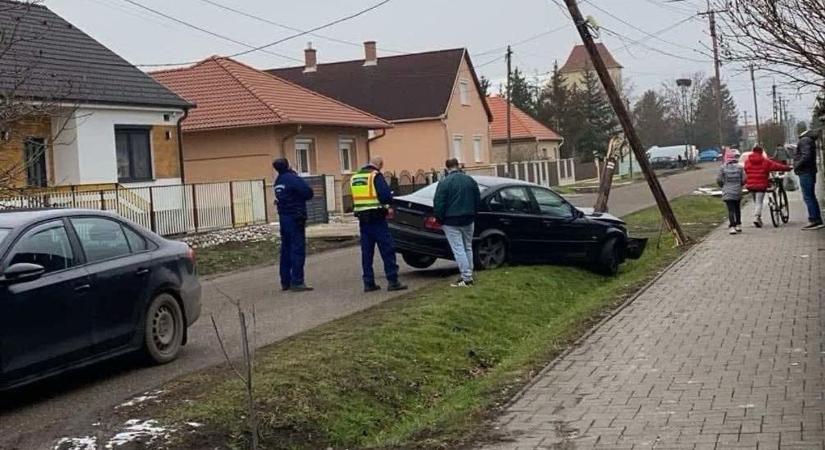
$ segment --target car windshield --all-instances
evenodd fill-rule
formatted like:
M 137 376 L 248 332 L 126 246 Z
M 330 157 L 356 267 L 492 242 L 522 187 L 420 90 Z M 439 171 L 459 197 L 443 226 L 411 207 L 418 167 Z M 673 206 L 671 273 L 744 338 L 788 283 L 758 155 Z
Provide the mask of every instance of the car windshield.
M 410 196 L 421 198 L 425 198 L 430 199 L 434 198 L 435 193 L 438 185 L 438 181 L 425 187 L 410 194 Z M 482 194 L 489 188 L 487 185 L 478 184 L 479 190 Z
M 4 228 L 0 228 L 0 244 L 2 244 L 2 243 L 11 231 L 10 229 Z

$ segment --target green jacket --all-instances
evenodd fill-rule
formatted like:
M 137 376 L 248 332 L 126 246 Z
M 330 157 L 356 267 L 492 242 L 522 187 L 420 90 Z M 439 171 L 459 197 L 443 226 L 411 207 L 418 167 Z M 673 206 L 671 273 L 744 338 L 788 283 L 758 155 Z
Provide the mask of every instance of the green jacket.
M 455 171 L 448 174 L 443 180 L 439 181 L 434 198 L 434 215 L 440 224 L 452 226 L 462 226 L 472 224 L 479 209 L 481 202 L 479 186 L 474 179 L 460 171 Z

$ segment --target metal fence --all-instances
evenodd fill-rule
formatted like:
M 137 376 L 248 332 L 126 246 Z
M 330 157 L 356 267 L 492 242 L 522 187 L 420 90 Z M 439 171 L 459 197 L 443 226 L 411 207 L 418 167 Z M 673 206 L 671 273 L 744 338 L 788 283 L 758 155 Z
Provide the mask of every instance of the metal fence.
M 323 174 L 317 176 L 307 176 L 303 179 L 309 184 L 312 189 L 314 194 L 312 199 L 307 202 L 307 224 L 320 224 L 329 222 L 328 197 L 326 178 Z
M 263 179 L 242 181 L 138 187 L 116 187 L 111 189 L 87 190 L 80 186 L 64 187 L 34 191 L 20 195 L 0 197 L 0 208 L 11 209 L 42 207 L 62 207 L 112 211 L 161 235 L 167 236 L 216 230 L 263 223 L 267 222 Z
M 512 164 L 511 177 L 517 179 L 534 183 L 548 187 L 570 184 L 574 183 L 578 177 L 576 177 L 577 165 L 573 159 L 563 159 L 556 161 L 542 160 L 517 162 Z M 508 176 L 507 164 L 495 164 L 495 175 L 501 177 Z

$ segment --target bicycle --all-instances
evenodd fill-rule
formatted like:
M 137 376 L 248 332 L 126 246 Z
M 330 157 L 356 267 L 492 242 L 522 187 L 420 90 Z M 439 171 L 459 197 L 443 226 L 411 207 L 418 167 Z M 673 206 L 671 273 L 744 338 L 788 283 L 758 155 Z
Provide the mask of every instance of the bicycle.
M 778 227 L 782 224 L 787 224 L 790 217 L 788 196 L 783 183 L 785 177 L 778 175 L 773 175 L 770 177 L 771 187 L 769 190 L 770 195 L 768 198 L 771 221 L 774 227 Z

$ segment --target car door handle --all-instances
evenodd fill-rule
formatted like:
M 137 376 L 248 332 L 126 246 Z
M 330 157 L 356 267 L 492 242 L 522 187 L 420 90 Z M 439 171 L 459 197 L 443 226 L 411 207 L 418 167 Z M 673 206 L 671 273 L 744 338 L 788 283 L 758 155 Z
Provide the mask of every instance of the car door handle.
M 502 224 L 507 225 L 511 224 L 511 220 L 506 218 L 499 218 L 499 222 Z
M 150 269 L 148 268 L 140 268 L 136 270 L 136 275 L 141 276 L 146 275 L 150 273 Z
M 91 288 L 91 285 L 89 284 L 82 284 L 74 287 L 74 291 L 80 293 L 87 291 Z

